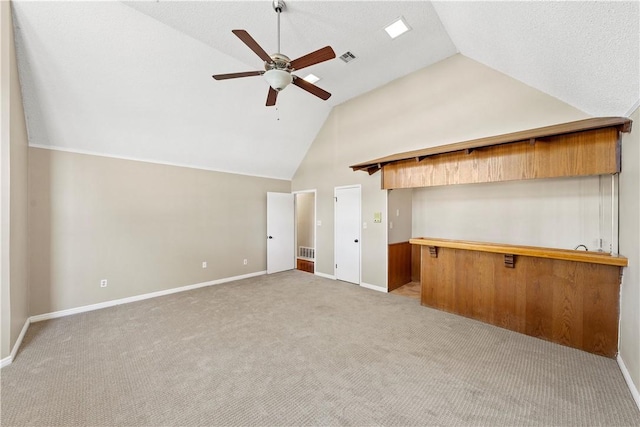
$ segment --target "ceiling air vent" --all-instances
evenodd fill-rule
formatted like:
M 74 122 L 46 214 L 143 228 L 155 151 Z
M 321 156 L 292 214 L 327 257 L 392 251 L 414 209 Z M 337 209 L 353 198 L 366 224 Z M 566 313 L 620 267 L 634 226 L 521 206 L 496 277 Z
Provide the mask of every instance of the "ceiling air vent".
M 349 51 L 347 51 L 339 57 L 340 59 L 346 63 L 348 63 L 353 60 L 356 59 L 355 55 Z

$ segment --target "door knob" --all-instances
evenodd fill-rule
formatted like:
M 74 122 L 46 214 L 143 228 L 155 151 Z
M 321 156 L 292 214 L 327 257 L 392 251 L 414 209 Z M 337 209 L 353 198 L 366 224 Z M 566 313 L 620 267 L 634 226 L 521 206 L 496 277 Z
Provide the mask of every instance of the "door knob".
M 357 243 L 360 241 L 357 239 L 355 239 L 354 242 Z
M 272 236 L 268 236 L 268 239 L 273 239 L 273 237 Z

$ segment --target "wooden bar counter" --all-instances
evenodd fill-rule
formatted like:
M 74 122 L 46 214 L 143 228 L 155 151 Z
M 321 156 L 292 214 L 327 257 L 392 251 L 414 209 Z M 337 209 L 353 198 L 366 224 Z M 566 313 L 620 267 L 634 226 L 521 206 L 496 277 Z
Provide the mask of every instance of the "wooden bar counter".
M 430 307 L 468 317 L 511 330 L 608 357 L 615 357 L 617 353 L 620 285 L 623 266 L 627 266 L 627 258 L 606 253 L 428 238 L 410 239 L 410 244 L 421 245 L 421 304 Z

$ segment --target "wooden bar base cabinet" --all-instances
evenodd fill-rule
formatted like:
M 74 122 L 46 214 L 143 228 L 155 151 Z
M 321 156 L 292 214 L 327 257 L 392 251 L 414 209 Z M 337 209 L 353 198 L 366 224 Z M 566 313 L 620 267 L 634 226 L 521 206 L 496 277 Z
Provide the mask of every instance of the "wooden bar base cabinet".
M 608 357 L 617 355 L 620 285 L 622 268 L 628 264 L 626 258 L 602 253 L 492 244 L 424 238 L 411 239 L 411 243 L 421 245 L 421 304 L 430 307 L 468 317 L 528 335 Z

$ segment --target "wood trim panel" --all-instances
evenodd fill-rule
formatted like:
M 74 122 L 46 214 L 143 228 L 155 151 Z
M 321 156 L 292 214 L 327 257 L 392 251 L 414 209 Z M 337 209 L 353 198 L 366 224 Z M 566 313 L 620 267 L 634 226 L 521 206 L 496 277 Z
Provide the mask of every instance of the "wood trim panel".
M 622 256 L 601 252 L 570 250 L 540 247 L 478 242 L 446 239 L 426 238 L 412 238 L 409 243 L 416 245 L 422 245 L 427 247 L 427 252 L 429 246 L 436 247 L 462 249 L 510 255 L 521 255 L 542 258 L 554 259 L 625 267 L 628 265 L 628 259 Z
M 420 278 L 421 270 L 420 272 L 421 260 L 421 246 L 417 245 L 411 244 L 411 282 L 420 282 Z
M 412 246 L 408 241 L 388 245 L 388 290 L 389 292 L 411 282 L 411 274 L 412 270 L 411 266 L 412 256 Z
M 516 132 L 457 143 L 444 145 L 395 154 L 350 166 L 354 171 L 361 170 L 368 171 L 371 175 L 388 163 L 411 159 L 420 161 L 426 157 L 459 151 L 463 151 L 468 154 L 474 150 L 480 148 L 525 141 L 532 142 L 541 139 L 591 130 L 607 128 L 614 129 L 618 132 L 623 132 L 627 133 L 631 131 L 632 123 L 630 119 L 622 117 L 606 117 L 602 118 L 593 118 Z
M 311 273 L 315 273 L 314 261 L 313 261 L 297 258 L 297 262 L 296 269 L 299 270 Z
M 618 332 L 620 268 L 616 266 L 525 256 L 519 256 L 514 268 L 505 268 L 503 254 L 444 247 L 440 247 L 438 258 L 429 256 L 428 246 L 422 246 L 421 287 L 421 304 L 427 306 L 478 320 L 525 334 L 608 357 L 614 357 L 617 353 Z
M 525 141 L 479 148 L 473 150 L 459 151 L 430 156 L 418 161 L 414 159 L 399 161 L 382 166 L 384 171 L 382 185 L 384 189 L 410 188 L 460 184 L 494 182 L 545 178 L 612 174 L 620 172 L 620 146 L 619 131 L 615 128 L 605 128 L 551 137 L 533 142 Z

